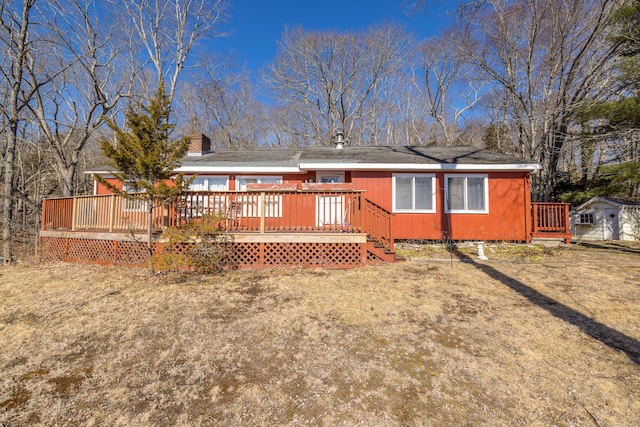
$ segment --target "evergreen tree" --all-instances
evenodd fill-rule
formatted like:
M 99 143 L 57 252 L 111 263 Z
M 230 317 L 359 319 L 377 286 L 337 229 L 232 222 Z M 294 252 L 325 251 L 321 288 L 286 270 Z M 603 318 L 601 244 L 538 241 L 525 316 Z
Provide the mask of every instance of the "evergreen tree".
M 617 84 L 613 89 L 613 96 L 606 100 L 594 100 L 576 111 L 577 122 L 581 124 L 584 130 L 581 156 L 582 174 L 580 181 L 569 185 L 562 198 L 577 204 L 593 196 L 604 195 L 637 199 L 640 194 L 640 31 L 640 0 L 628 0 L 612 13 L 609 23 L 611 31 L 609 42 L 618 47 L 618 73 Z M 616 157 L 604 156 L 605 166 L 592 158 L 598 152 L 598 141 L 611 140 L 616 144 Z M 596 172 L 591 179 L 588 173 L 591 168 Z
M 160 84 L 155 97 L 146 104 L 137 103 L 129 107 L 125 114 L 125 122 L 126 130 L 118 127 L 114 121 L 107 120 L 108 125 L 115 133 L 115 144 L 104 138 L 99 140 L 99 144 L 110 165 L 114 170 L 113 175 L 123 186 L 119 187 L 107 181 L 103 177 L 96 175 L 95 178 L 115 193 L 144 200 L 147 207 L 147 229 L 148 247 L 150 259 L 149 264 L 150 274 L 154 273 L 151 261 L 152 249 L 153 210 L 167 201 L 180 195 L 188 184 L 180 174 L 174 176 L 173 172 L 188 151 L 189 138 L 185 138 L 169 143 L 170 133 L 174 126 L 169 121 L 171 106 L 163 84 Z

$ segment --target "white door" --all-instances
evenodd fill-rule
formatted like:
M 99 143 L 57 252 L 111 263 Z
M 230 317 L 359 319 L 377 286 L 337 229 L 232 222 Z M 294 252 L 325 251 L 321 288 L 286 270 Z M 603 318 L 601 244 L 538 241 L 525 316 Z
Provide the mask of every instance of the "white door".
M 346 220 L 345 203 L 344 196 L 334 195 L 317 195 L 316 226 L 327 226 L 342 225 Z M 345 175 L 344 171 L 318 171 L 316 177 L 318 183 L 341 183 L 345 181 Z
M 345 225 L 347 219 L 347 215 L 344 196 L 337 196 L 331 195 L 332 196 L 317 195 L 317 205 L 316 226 L 322 226 Z
M 619 240 L 619 213 L 618 209 L 603 209 L 603 236 L 605 240 Z

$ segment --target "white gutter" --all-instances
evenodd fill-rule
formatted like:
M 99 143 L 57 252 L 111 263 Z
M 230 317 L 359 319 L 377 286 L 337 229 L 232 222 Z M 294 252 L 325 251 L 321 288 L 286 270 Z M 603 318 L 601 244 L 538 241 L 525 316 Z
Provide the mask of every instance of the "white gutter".
M 222 166 L 218 167 L 214 166 L 181 166 L 175 170 L 175 172 L 208 173 L 213 173 L 305 173 L 298 167 L 279 167 L 275 166 L 271 167 L 265 166 L 260 167 L 242 166 L 236 166 L 232 167 L 228 166 Z
M 372 163 L 300 163 L 300 169 L 305 170 L 370 170 L 379 171 L 383 170 L 398 171 L 407 171 L 411 170 L 416 171 L 514 171 L 529 171 L 534 172 L 540 169 L 540 165 L 536 164 L 436 164 L 394 164 Z
M 286 167 L 270 166 L 190 166 L 182 166 L 176 169 L 175 172 L 192 173 L 281 173 L 302 174 L 310 170 L 315 171 L 355 170 L 384 171 L 505 171 L 527 171 L 535 172 L 541 169 L 540 165 L 534 163 L 528 164 L 412 164 L 354 163 L 338 163 L 299 163 L 299 167 L 291 166 Z M 113 171 L 86 171 L 87 174 L 111 175 Z

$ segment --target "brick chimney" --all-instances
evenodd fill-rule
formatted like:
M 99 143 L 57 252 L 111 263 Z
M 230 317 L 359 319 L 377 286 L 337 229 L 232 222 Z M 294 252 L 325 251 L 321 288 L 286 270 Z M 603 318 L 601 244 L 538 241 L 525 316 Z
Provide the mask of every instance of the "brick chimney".
M 189 135 L 190 143 L 189 147 L 188 156 L 200 156 L 211 152 L 211 142 L 209 138 L 205 135 L 201 133 L 196 133 Z

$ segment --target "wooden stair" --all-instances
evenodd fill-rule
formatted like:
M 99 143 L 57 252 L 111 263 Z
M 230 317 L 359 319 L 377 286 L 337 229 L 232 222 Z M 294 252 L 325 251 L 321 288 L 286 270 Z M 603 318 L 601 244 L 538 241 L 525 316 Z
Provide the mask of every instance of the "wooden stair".
M 388 263 L 406 260 L 400 255 L 391 250 L 386 246 L 374 240 L 375 239 L 368 238 L 366 243 L 367 259 L 367 263 L 371 264 L 382 263 Z
M 367 235 L 366 249 L 367 255 L 367 263 L 372 264 L 393 262 L 405 259 L 394 252 L 393 218 L 393 214 L 387 210 L 368 199 L 364 198 L 362 207 L 363 215 L 363 230 Z

